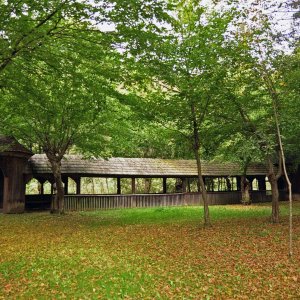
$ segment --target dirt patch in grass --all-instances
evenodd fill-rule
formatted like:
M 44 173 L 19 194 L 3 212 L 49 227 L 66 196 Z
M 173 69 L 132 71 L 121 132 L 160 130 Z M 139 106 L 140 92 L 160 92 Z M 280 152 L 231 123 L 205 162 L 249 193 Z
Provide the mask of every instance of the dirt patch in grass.
M 226 207 L 213 208 L 219 211 L 212 228 L 204 229 L 201 224 L 201 208 L 168 209 L 158 210 L 116 211 L 89 213 L 73 213 L 62 217 L 41 213 L 18 215 L 0 215 L 0 298 L 5 299 L 71 299 L 236 299 L 300 299 L 300 218 L 298 213 L 294 218 L 294 259 L 288 260 L 288 221 L 286 216 L 282 217 L 282 222 L 277 225 L 270 224 L 266 214 L 270 208 L 262 206 L 251 207 L 251 214 L 243 215 L 243 207 Z M 148 216 L 146 221 L 142 219 L 143 214 Z M 296 210 L 300 207 L 298 202 Z M 239 211 L 239 215 L 234 214 Z

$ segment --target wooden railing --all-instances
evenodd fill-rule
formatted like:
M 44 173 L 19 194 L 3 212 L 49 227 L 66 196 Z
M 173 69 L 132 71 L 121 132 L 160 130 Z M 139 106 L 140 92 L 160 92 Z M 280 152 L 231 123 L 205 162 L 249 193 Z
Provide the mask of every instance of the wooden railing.
M 64 202 L 65 200 L 65 211 L 78 211 L 93 210 L 108 209 L 125 208 L 148 207 L 179 206 L 190 205 L 190 206 L 203 204 L 201 193 L 177 193 L 175 194 L 141 194 L 111 195 L 65 195 Z M 240 204 L 241 192 L 234 192 L 208 192 L 208 199 L 209 205 Z M 26 207 L 28 210 L 33 209 L 50 209 L 51 195 L 26 195 Z M 271 201 L 271 195 L 266 195 L 266 191 L 253 191 L 251 193 L 252 203 Z
M 180 194 L 143 194 L 121 195 L 69 195 L 65 196 L 65 209 L 71 211 L 80 211 L 91 210 L 106 209 L 125 208 L 148 207 L 179 206 L 189 205 L 191 206 L 204 204 L 200 193 L 182 193 Z M 240 204 L 241 192 L 214 192 L 212 193 L 208 193 L 208 199 L 209 205 Z M 270 197 L 264 192 L 252 192 L 253 203 L 269 201 Z

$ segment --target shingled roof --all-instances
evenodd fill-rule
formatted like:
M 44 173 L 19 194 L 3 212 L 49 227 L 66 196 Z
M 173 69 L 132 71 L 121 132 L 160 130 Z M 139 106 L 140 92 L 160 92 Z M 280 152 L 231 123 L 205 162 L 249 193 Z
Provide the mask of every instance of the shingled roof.
M 62 174 L 86 176 L 122 176 L 127 177 L 131 176 L 140 177 L 150 176 L 157 177 L 192 177 L 197 176 L 197 169 L 195 160 L 154 159 L 150 158 L 111 158 L 107 160 L 99 158 L 95 159 L 85 159 L 81 156 L 77 155 L 66 155 L 62 162 Z M 203 162 L 202 168 L 204 176 L 230 176 L 241 175 L 241 169 L 239 165 L 234 163 Z M 28 173 L 39 174 L 51 174 L 51 168 L 46 156 L 43 154 L 37 154 L 32 156 L 29 161 L 31 170 L 27 170 Z M 249 168 L 247 174 L 250 175 L 266 175 L 267 171 L 263 164 L 252 164 Z
M 18 142 L 14 137 L 4 136 L 5 135 L 0 135 L 0 156 L 2 152 L 2 154 L 13 153 L 17 153 L 25 155 L 25 156 L 29 156 L 33 155 L 33 153 Z

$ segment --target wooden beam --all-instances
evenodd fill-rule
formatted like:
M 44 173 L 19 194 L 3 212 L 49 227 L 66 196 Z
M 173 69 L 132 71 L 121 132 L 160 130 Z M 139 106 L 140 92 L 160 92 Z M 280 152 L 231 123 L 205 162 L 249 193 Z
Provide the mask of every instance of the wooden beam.
M 44 195 L 44 184 L 46 181 L 46 179 L 42 178 L 33 178 L 37 180 L 40 186 L 39 194 L 42 195 Z
M 247 175 L 247 178 L 249 182 L 249 190 L 252 191 L 253 189 L 253 183 L 254 177 L 248 177 Z
M 182 191 L 184 194 L 187 190 L 187 178 L 183 178 L 181 179 L 182 181 Z
M 46 182 L 40 182 L 41 187 L 40 192 L 41 195 L 44 195 L 44 183 Z
M 237 187 L 237 191 L 241 191 L 241 176 L 236 176 Z
M 9 178 L 5 176 L 4 175 L 3 182 L 3 205 L 2 205 L 4 213 L 5 212 L 9 212 L 9 202 L 8 204 L 9 200 Z
M 261 191 L 265 191 L 266 189 L 266 185 L 265 176 L 259 176 L 261 177 L 257 177 L 258 183 L 258 190 Z
M 121 194 L 121 178 L 119 177 L 117 177 L 117 194 Z
M 76 184 L 76 194 L 79 195 L 81 194 L 81 177 L 76 177 L 78 178 L 73 178 Z
M 163 178 L 163 193 L 167 193 L 167 178 Z
M 131 183 L 132 194 L 136 194 L 136 181 L 134 177 L 130 179 L 132 180 Z
M 68 195 L 68 177 L 64 177 L 62 180 L 64 184 L 64 194 L 67 195 Z

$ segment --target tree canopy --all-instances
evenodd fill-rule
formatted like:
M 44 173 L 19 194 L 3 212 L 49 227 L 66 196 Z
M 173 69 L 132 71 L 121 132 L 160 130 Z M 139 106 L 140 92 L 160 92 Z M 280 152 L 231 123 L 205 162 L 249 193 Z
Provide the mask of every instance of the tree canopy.
M 275 202 L 278 177 L 282 176 L 281 167 L 284 160 L 280 148 L 281 137 L 286 152 L 287 160 L 297 164 L 299 160 L 299 68 L 299 51 L 295 31 L 290 31 L 287 39 L 274 24 L 279 17 L 273 18 L 270 12 L 290 7 L 298 7 L 296 1 L 290 1 L 286 5 L 257 1 L 241 4 L 237 1 L 204 3 L 196 0 L 184 1 L 136 1 L 130 0 L 64 1 L 0 0 L 0 108 L 2 112 L 0 119 L 0 132 L 13 135 L 36 151 L 46 152 L 51 164 L 58 190 L 57 203 L 54 209 L 62 211 L 63 193 L 60 170 L 61 160 L 68 151 L 84 153 L 88 155 L 195 158 L 198 168 L 198 188 L 202 193 L 205 204 L 205 223 L 210 224 L 208 207 L 205 199 L 206 188 L 201 169 L 202 159 L 232 160 L 239 162 L 246 175 L 247 165 L 252 161 L 266 162 Z M 297 11 L 291 15 L 296 29 Z M 279 221 L 277 212 L 272 221 Z M 281 134 L 276 129 L 276 125 L 280 126 Z M 274 165 L 280 166 L 276 172 Z

